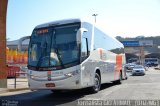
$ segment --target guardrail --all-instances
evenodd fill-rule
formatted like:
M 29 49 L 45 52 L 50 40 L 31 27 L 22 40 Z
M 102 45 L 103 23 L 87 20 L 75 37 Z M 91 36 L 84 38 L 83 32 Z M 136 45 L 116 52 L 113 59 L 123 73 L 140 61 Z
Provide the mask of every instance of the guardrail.
M 16 72 L 15 75 L 14 86 L 15 90 L 17 86 L 16 87 L 17 83 L 17 82 L 28 82 L 26 81 L 19 81 L 16 79 L 19 78 L 26 78 L 25 74 L 26 75 L 28 74 L 25 72 Z M 20 76 L 20 75 L 24 75 L 24 76 Z

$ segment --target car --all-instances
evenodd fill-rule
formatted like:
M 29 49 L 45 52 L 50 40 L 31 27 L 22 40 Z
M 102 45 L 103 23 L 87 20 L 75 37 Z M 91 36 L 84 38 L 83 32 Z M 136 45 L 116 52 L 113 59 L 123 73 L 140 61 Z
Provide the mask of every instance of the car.
M 144 66 L 140 65 L 135 65 L 132 71 L 132 75 L 145 75 L 145 70 Z
M 137 64 L 133 63 L 130 63 L 126 64 L 127 71 L 128 70 L 132 70 L 135 66 Z

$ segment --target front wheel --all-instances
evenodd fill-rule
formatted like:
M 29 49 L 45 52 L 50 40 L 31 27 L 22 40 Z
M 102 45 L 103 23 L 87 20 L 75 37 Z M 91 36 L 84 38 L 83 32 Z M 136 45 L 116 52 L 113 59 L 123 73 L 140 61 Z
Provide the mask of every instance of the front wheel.
M 91 86 L 91 91 L 92 93 L 96 93 L 100 90 L 101 84 L 100 75 L 97 73 L 96 72 L 94 79 L 94 84 L 92 88 Z

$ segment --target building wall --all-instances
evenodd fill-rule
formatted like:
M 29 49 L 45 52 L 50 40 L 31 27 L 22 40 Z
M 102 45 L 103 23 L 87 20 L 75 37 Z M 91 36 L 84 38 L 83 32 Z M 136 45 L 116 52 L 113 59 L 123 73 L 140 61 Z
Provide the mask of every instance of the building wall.
M 5 88 L 7 87 L 6 76 L 7 75 L 6 68 L 6 18 L 7 8 L 7 4 L 8 0 L 0 0 L 0 51 L 1 49 L 0 54 L 0 88 Z

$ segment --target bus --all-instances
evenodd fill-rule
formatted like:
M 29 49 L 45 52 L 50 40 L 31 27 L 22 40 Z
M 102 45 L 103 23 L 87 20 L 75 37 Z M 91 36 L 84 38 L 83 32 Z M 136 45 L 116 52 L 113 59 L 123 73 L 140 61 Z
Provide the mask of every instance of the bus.
M 85 88 L 89 88 L 92 92 L 96 93 L 100 90 L 101 84 L 113 81 L 117 83 L 120 83 L 122 79 L 126 79 L 127 78 L 124 66 L 126 62 L 124 51 L 124 47 L 122 43 L 106 34 L 101 30 L 93 24 L 88 21 L 81 19 L 64 19 L 66 20 L 61 20 L 47 23 L 36 26 L 33 31 L 30 40 L 28 51 L 28 85 L 31 90 L 36 90 L 47 89 L 52 91 L 57 92 L 65 90 L 71 90 Z
M 158 66 L 159 62 L 159 59 L 157 58 L 145 58 L 145 65 L 150 67 L 153 66 Z

